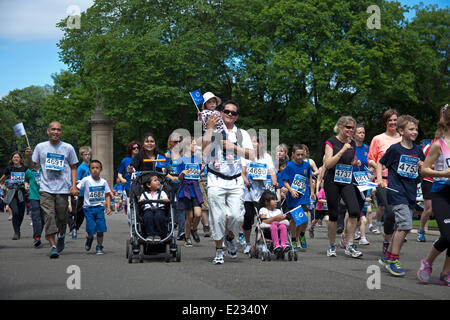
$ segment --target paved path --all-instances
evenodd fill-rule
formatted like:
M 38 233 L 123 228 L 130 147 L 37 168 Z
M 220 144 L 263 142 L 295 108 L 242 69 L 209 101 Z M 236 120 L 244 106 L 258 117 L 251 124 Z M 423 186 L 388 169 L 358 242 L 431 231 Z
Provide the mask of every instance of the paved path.
M 409 241 L 404 245 L 401 260 L 407 276 L 400 278 L 391 277 L 384 269 L 380 269 L 380 289 L 368 289 L 367 282 L 372 273 L 366 273 L 371 266 L 378 266 L 377 262 L 381 249 L 382 239 L 381 235 L 368 234 L 371 246 L 360 247 L 365 256 L 357 260 L 344 256 L 344 249 L 338 249 L 338 257 L 329 259 L 326 255 L 327 240 L 325 227 L 316 229 L 316 238 L 308 239 L 309 249 L 299 253 L 299 261 L 263 261 L 249 258 L 241 253 L 235 261 L 226 256 L 225 265 L 213 265 L 214 245 L 211 238 L 204 238 L 201 231 L 201 242 L 193 248 L 182 247 L 181 263 L 165 263 L 163 259 L 153 257 L 142 263 L 129 264 L 125 256 L 125 243 L 128 236 L 126 215 L 117 214 L 107 217 L 108 231 L 105 235 L 105 255 L 97 255 L 92 251 L 87 253 L 84 248 L 85 236 L 83 231 L 76 240 L 66 236 L 66 248 L 59 259 L 50 260 L 48 243 L 36 250 L 32 245 L 30 220 L 26 216 L 22 226 L 22 239 L 16 241 L 10 240 L 13 234 L 11 223 L 6 214 L 0 213 L 0 299 L 131 299 L 194 300 L 250 300 L 263 299 L 270 300 L 291 299 L 344 300 L 405 299 L 450 299 L 449 288 L 437 285 L 438 276 L 443 264 L 443 255 L 436 260 L 431 285 L 419 284 L 415 275 L 419 260 L 425 256 L 436 236 L 428 234 L 428 243 L 415 242 L 416 235 L 409 235 Z M 72 272 L 67 273 L 69 266 L 78 266 L 80 273 L 80 289 L 68 289 L 67 281 L 74 278 Z

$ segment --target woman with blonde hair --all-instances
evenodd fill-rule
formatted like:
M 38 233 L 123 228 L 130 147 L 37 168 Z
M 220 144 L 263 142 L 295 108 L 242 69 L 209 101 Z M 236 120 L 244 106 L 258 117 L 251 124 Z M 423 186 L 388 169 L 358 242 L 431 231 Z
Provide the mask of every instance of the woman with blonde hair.
M 355 129 L 356 123 L 355 119 L 350 116 L 342 116 L 337 122 L 334 128 L 334 132 L 338 134 L 325 142 L 325 152 L 324 165 L 326 169 L 324 176 L 324 189 L 327 199 L 329 219 L 328 225 L 328 235 L 330 243 L 327 252 L 327 256 L 331 257 L 336 256 L 336 249 L 335 242 L 340 199 L 343 200 L 347 208 L 349 216 L 347 224 L 347 245 L 345 249 L 345 254 L 354 258 L 362 256 L 361 252 L 357 250 L 356 246 L 353 242 L 357 221 L 363 208 L 364 202 L 357 188 L 353 183 L 353 167 L 359 167 L 361 162 L 355 159 L 356 149 L 356 144 L 352 139 Z

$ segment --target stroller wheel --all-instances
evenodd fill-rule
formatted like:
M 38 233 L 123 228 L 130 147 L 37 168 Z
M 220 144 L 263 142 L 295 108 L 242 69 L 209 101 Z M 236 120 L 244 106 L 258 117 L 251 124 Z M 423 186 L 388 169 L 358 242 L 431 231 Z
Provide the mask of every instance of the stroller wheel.
M 130 241 L 128 238 L 126 241 L 126 258 L 128 259 L 130 252 Z
M 292 253 L 290 250 L 288 253 L 288 261 L 292 261 L 293 257 Z
M 144 246 L 142 245 L 140 246 L 139 257 L 139 263 L 143 263 L 144 261 Z
M 181 260 L 181 249 L 178 245 L 177 247 L 176 256 L 176 262 L 180 262 Z
M 297 252 L 294 252 L 294 261 L 297 261 L 298 259 L 298 257 Z

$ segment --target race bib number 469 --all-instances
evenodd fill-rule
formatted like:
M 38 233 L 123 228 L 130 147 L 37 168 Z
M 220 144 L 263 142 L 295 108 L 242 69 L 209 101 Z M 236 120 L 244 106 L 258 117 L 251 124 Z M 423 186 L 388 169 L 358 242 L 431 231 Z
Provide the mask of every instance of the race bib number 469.
M 398 167 L 397 172 L 400 176 L 407 178 L 414 179 L 418 177 L 418 164 L 419 158 L 411 156 L 405 155 L 401 155 L 400 160 Z

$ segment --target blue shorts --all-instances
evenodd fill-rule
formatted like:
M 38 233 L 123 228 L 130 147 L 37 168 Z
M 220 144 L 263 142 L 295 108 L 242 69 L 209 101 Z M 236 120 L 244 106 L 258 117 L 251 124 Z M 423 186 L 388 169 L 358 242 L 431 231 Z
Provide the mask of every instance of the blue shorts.
M 82 209 L 84 209 L 84 213 L 86 220 L 86 232 L 91 236 L 99 232 L 106 232 L 107 230 L 105 216 L 104 211 L 104 207 L 102 206 L 96 206 L 94 207 L 86 207 Z

